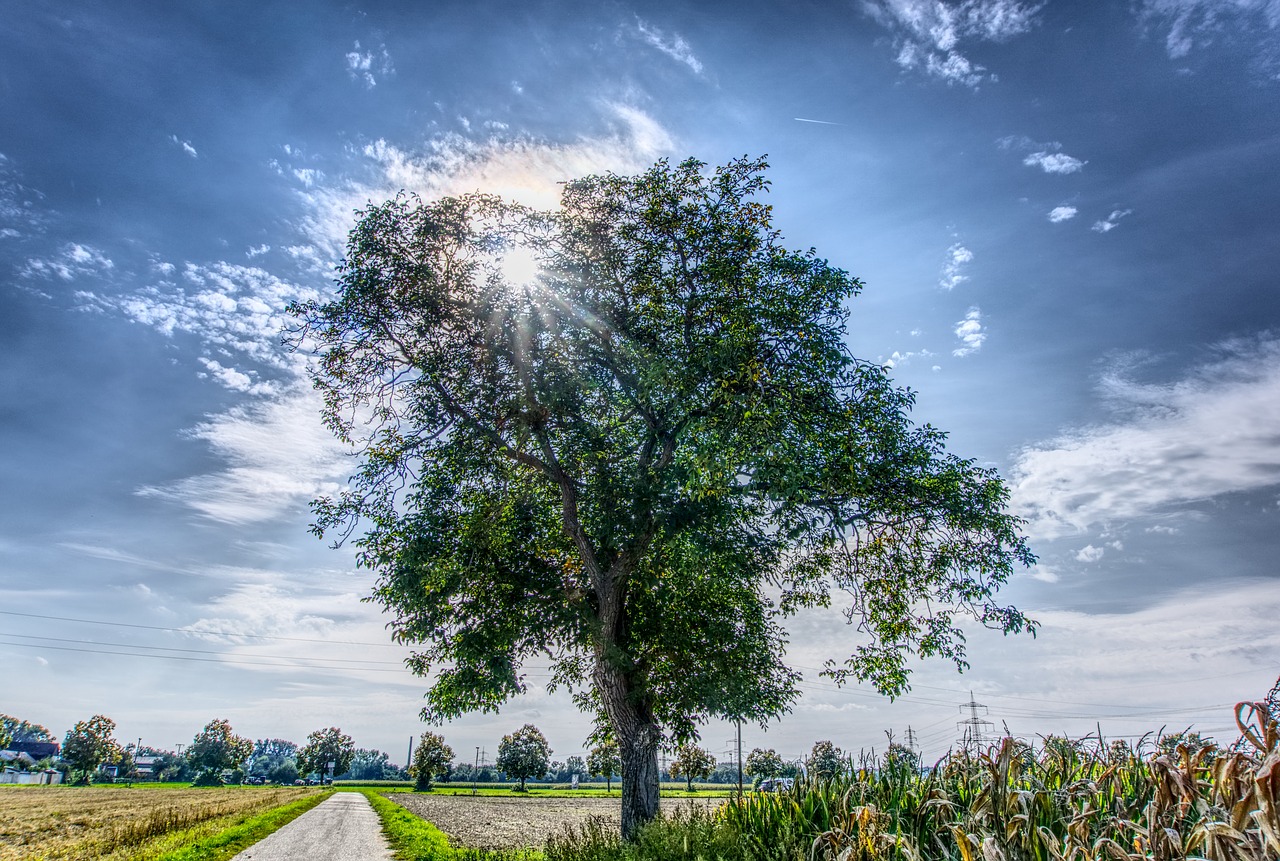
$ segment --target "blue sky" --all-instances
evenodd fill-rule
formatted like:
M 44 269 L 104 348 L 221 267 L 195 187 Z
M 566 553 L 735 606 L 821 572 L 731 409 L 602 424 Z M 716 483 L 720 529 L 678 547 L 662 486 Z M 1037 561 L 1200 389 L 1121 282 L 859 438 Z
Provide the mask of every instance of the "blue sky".
M 419 3 L 347 4 L 227 3 L 0 3 L 0 429 L 0 659 L 7 680 L 0 709 L 63 731 L 99 711 L 118 720 L 121 738 L 172 748 L 217 716 L 249 736 L 294 738 L 333 724 L 397 758 L 417 731 L 422 683 L 406 671 L 348 551 L 332 551 L 307 533 L 310 498 L 340 486 L 352 465 L 319 424 L 302 357 L 279 346 L 287 301 L 326 295 L 355 209 L 406 188 L 430 196 L 481 189 L 552 207 L 559 181 L 598 171 L 636 172 L 660 158 L 768 156 L 776 221 L 791 246 L 812 247 L 868 284 L 851 308 L 850 345 L 919 393 L 916 417 L 950 431 L 953 451 L 1001 470 L 1041 562 L 1005 594 L 1044 624 L 1036 641 L 973 633 L 969 674 L 921 664 L 914 693 L 891 704 L 866 690 L 833 688 L 810 669 L 795 712 L 745 740 L 795 757 L 823 737 L 849 749 L 884 745 L 884 730 L 916 730 L 928 758 L 946 751 L 970 692 L 1017 735 L 1102 730 L 1116 736 L 1191 726 L 1231 739 L 1230 704 L 1265 694 L 1280 672 L 1280 300 L 1280 10 L 1266 0 L 1149 0 L 1104 4 L 870 0 L 824 4 Z M 565 698 L 541 693 L 534 666 L 531 693 L 495 714 L 460 719 L 443 730 L 461 758 L 529 721 L 542 726 L 559 758 L 581 750 L 588 728 Z M 857 641 L 840 618 L 813 614 L 795 623 L 791 657 L 806 669 Z M 715 724 L 704 739 L 719 754 L 731 731 Z

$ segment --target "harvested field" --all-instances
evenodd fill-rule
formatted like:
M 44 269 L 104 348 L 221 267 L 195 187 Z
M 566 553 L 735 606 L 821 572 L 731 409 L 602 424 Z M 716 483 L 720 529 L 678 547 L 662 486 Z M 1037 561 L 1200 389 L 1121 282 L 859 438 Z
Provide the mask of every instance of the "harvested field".
M 600 818 L 615 828 L 619 827 L 619 798 L 494 797 L 461 795 L 453 796 L 406 793 L 390 793 L 386 797 L 433 824 L 446 834 L 453 846 L 487 849 L 520 848 L 541 848 L 549 835 L 559 832 L 566 824 L 576 826 L 585 823 L 590 816 Z M 667 814 L 691 807 L 713 807 L 727 800 L 721 797 L 709 797 L 705 799 L 661 799 L 661 810 Z
M 112 787 L 0 786 L 0 860 L 112 858 L 114 853 L 124 853 L 164 835 L 193 828 L 221 817 L 259 813 L 320 790 L 313 788 L 162 789 Z

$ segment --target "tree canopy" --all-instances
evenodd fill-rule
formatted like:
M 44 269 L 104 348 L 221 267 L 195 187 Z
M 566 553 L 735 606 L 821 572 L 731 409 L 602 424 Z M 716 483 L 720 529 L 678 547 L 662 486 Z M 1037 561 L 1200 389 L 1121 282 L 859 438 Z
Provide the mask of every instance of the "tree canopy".
M 430 789 L 434 778 L 439 775 L 444 775 L 449 772 L 455 753 L 439 734 L 428 731 L 421 734 L 418 745 L 414 752 L 408 771 L 415 781 L 415 790 L 426 791 Z
M 41 742 L 53 742 L 53 735 L 46 727 L 5 714 L 0 714 L 0 740 L 6 745 L 10 743 Z
M 353 738 L 344 733 L 337 726 L 314 731 L 308 735 L 307 743 L 298 750 L 296 759 L 300 771 L 305 774 L 315 773 L 321 776 L 328 774 L 335 775 L 345 773 L 349 768 L 356 751 Z M 329 771 L 329 762 L 335 763 L 332 772 Z
M 526 779 L 544 776 L 549 766 L 551 749 L 543 733 L 532 724 L 527 724 L 511 734 L 503 737 L 498 747 L 496 766 L 508 776 L 520 780 L 520 790 L 524 792 Z
M 213 719 L 194 737 L 185 754 L 192 764 L 207 775 L 219 775 L 223 770 L 237 767 L 254 753 L 254 743 L 249 739 L 236 735 L 227 719 Z
M 716 762 L 713 756 L 707 750 L 690 743 L 679 745 L 670 767 L 670 773 L 673 778 L 685 777 L 687 790 L 691 792 L 694 779 L 707 779 L 715 769 Z
M 91 782 L 93 773 L 100 765 L 116 756 L 119 751 L 119 746 L 113 735 L 116 725 L 112 719 L 102 715 L 94 715 L 90 720 L 77 722 L 64 738 L 61 751 L 62 759 L 67 762 L 73 772 L 79 772 L 79 780 L 85 783 Z
M 945 452 L 943 432 L 909 421 L 914 395 L 893 385 L 883 366 L 854 357 L 845 342 L 848 304 L 863 284 L 813 252 L 786 250 L 760 196 L 767 188 L 764 160 L 741 159 L 710 171 L 702 162 L 660 163 L 639 176 L 598 175 L 567 182 L 557 211 L 541 213 L 480 194 L 428 202 L 404 194 L 363 211 L 351 233 L 333 301 L 296 304 L 297 342 L 317 351 L 313 382 L 325 397 L 325 423 L 363 456 L 346 492 L 317 501 L 315 530 L 342 539 L 357 533 L 360 562 L 377 573 L 373 598 L 394 613 L 394 635 L 418 647 L 410 666 L 433 677 L 423 715 L 433 721 L 497 707 L 525 689 L 524 662 L 551 656 L 554 685 L 570 685 L 611 723 L 623 758 L 623 833 L 657 814 L 658 745 L 696 738 L 698 725 L 714 715 L 767 723 L 798 698 L 797 675 L 784 661 L 786 615 L 839 600 L 856 631 L 825 671 L 838 681 L 859 680 L 893 696 L 908 690 L 909 657 L 941 656 L 965 667 L 964 618 L 1014 634 L 1034 624 L 994 596 L 1017 566 L 1033 562 L 996 474 Z M 540 269 L 530 282 L 503 263 L 516 253 L 533 253 Z

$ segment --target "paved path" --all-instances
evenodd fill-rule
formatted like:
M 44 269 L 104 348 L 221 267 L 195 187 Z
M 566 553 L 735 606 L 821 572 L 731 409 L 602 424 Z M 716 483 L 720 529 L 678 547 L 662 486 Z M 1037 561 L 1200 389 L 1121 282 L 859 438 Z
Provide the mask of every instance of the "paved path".
M 256 844 L 236 855 L 232 861 L 377 861 L 381 859 L 392 859 L 393 855 L 381 830 L 381 821 L 363 794 L 356 792 L 337 792 L 331 797 Z

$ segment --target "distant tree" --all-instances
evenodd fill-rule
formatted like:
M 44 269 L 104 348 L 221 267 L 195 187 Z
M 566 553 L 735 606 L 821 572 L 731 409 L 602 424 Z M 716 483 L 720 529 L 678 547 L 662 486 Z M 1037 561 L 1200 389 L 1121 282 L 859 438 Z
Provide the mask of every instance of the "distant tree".
M 413 755 L 413 760 L 408 770 L 415 783 L 415 791 L 429 791 L 434 777 L 448 772 L 454 757 L 454 750 L 444 742 L 443 737 L 433 732 L 428 731 L 422 733 Z
M 496 708 L 525 689 L 524 662 L 552 653 L 555 682 L 591 686 L 615 733 L 624 765 L 620 824 L 624 837 L 658 814 L 658 750 L 663 741 L 691 739 L 699 723 L 717 715 L 764 722 L 782 715 L 799 696 L 798 673 L 783 661 L 784 620 L 795 610 L 849 597 L 843 609 L 858 631 L 851 649 L 832 636 L 837 659 L 825 673 L 839 681 L 858 679 L 894 696 L 908 690 L 909 659 L 936 656 L 966 668 L 965 620 L 1011 633 L 1035 629 L 1018 610 L 996 603 L 996 593 L 1017 568 L 1033 561 L 995 472 L 947 453 L 942 431 L 910 421 L 914 393 L 894 385 L 883 362 L 856 358 L 848 343 L 849 302 L 863 285 L 813 251 L 786 249 L 771 220 L 764 161 L 743 158 L 714 169 L 699 161 L 661 162 L 638 176 L 600 175 L 567 182 L 554 212 L 536 212 L 480 194 L 425 203 L 407 194 L 364 210 L 351 233 L 333 298 L 291 306 L 300 323 L 297 342 L 319 354 L 312 367 L 328 426 L 362 457 L 342 495 L 316 500 L 316 532 L 344 538 L 364 526 L 359 556 L 378 578 L 372 596 L 393 614 L 396 637 L 416 646 L 410 666 L 430 681 L 425 712 L 431 720 Z M 513 249 L 537 256 L 541 275 L 527 282 L 507 275 L 502 262 Z
M 570 780 L 575 773 L 581 777 L 587 775 L 587 769 L 585 761 L 583 757 L 577 755 L 573 755 L 568 757 L 565 763 L 565 770 Z
M 67 734 L 62 745 L 62 758 L 78 776 L 77 782 L 88 784 L 92 781 L 92 775 L 102 764 L 118 754 L 119 746 L 113 736 L 116 725 L 113 720 L 102 715 L 96 715 L 86 721 L 77 722 Z
M 297 759 L 299 770 L 305 774 L 317 773 L 323 777 L 328 771 L 328 762 L 334 762 L 333 775 L 347 772 L 355 752 L 355 747 L 352 737 L 343 733 L 340 728 L 331 727 L 314 731 L 308 735 L 307 744 L 298 750 Z
M 673 778 L 685 777 L 687 790 L 693 792 L 693 779 L 705 779 L 710 776 L 716 766 L 715 758 L 707 751 L 693 744 L 683 744 L 677 748 L 675 757 L 670 766 L 670 773 Z
M 621 761 L 617 743 L 609 739 L 603 739 L 591 748 L 586 759 L 586 770 L 591 775 L 602 777 L 606 780 L 607 791 L 611 791 L 611 782 L 614 776 L 619 774 L 621 770 Z
M 225 770 L 236 768 L 251 756 L 254 748 L 253 741 L 235 734 L 227 719 L 213 719 L 194 738 L 185 755 L 199 772 L 195 781 L 201 785 L 218 785 L 222 783 L 221 773 Z
M 525 791 L 525 779 L 543 776 L 548 767 L 551 750 L 545 736 L 532 723 L 503 738 L 499 745 L 496 763 L 496 767 L 510 777 L 520 780 L 520 791 Z
M 886 769 L 900 773 L 909 773 L 918 774 L 921 765 L 920 754 L 910 747 L 897 742 L 891 742 L 886 752 L 884 762 Z
M 829 779 L 840 773 L 843 767 L 843 752 L 829 740 L 823 740 L 815 743 L 806 762 L 806 766 L 811 776 Z
M 347 772 L 336 776 L 351 780 L 390 780 L 397 779 L 401 769 L 392 763 L 388 754 L 379 750 L 359 748 L 355 751 Z
M 297 769 L 296 760 L 298 745 L 290 740 L 274 738 L 256 740 L 253 745 L 253 750 L 249 758 L 247 772 L 252 775 L 269 779 L 271 774 L 286 761 L 290 763 L 295 773 Z
M 772 749 L 755 748 L 749 754 L 745 763 L 745 770 L 747 774 L 762 778 L 774 778 L 781 774 L 784 764 L 781 756 Z
M 278 784 L 287 785 L 294 783 L 300 776 L 296 760 L 292 758 L 287 758 L 276 761 L 265 776 L 269 780 Z
M 1203 737 L 1199 732 L 1189 730 L 1161 736 L 1157 743 L 1157 755 L 1167 756 L 1176 763 L 1181 763 L 1184 756 L 1190 761 L 1195 761 L 1198 757 L 1204 765 L 1211 765 L 1218 757 L 1218 746 L 1213 740 Z
M 0 714 L 0 750 L 12 743 L 41 742 L 54 742 L 54 737 L 46 727 L 4 714 Z

